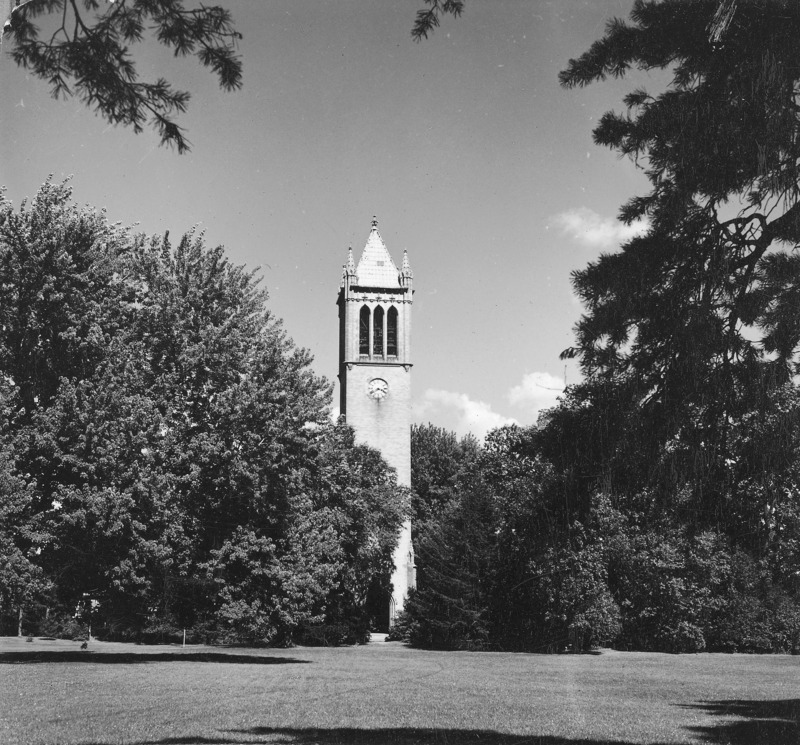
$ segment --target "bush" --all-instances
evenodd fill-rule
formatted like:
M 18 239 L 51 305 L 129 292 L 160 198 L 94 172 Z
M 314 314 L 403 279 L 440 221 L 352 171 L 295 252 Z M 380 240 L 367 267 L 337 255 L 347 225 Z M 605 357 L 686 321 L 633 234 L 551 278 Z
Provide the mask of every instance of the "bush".
M 293 635 L 294 640 L 299 644 L 311 646 L 334 646 L 360 644 L 365 644 L 369 641 L 370 633 L 368 624 L 362 618 L 357 618 L 343 621 L 300 625 Z
M 180 644 L 183 640 L 183 629 L 178 628 L 171 619 L 154 619 L 143 629 L 138 641 L 148 644 Z
M 403 634 L 412 646 L 428 649 L 461 650 L 470 650 L 475 651 L 488 649 L 490 645 L 488 626 L 486 622 L 484 609 L 470 605 L 470 596 L 466 599 L 454 596 L 449 597 L 427 588 L 421 588 L 408 597 L 405 608 L 406 618 L 400 622 L 397 634 Z
M 74 614 L 64 611 L 56 611 L 50 613 L 48 617 L 40 622 L 39 627 L 39 635 L 61 639 L 80 641 L 88 639 L 88 626 L 74 617 Z
M 696 653 L 705 650 L 706 642 L 702 629 L 695 625 L 686 621 L 679 621 L 674 627 L 666 626 L 660 627 L 655 637 L 656 649 L 660 651 L 675 653 Z
M 605 587 L 595 598 L 589 607 L 583 612 L 578 613 L 569 626 L 570 646 L 572 651 L 581 652 L 610 644 L 614 642 L 621 632 L 621 610 Z
M 405 609 L 398 614 L 389 630 L 387 637 L 387 641 L 395 641 L 410 642 L 413 636 L 419 635 L 418 623 L 412 618 L 407 609 Z M 405 604 L 413 597 L 416 591 L 415 589 L 411 589 Z

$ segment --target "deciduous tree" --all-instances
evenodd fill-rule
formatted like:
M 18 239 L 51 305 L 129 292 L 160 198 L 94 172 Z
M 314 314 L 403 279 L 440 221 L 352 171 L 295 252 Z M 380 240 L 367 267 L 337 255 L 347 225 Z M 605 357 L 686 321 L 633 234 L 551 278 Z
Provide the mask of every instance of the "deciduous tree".
M 99 602 L 94 629 L 117 637 L 159 635 L 186 623 L 203 629 L 207 637 L 274 643 L 289 640 L 297 627 L 336 617 L 346 623 L 361 614 L 366 591 L 375 576 L 386 573 L 406 500 L 378 453 L 354 444 L 351 431 L 329 424 L 331 384 L 312 373 L 310 353 L 296 347 L 267 306 L 267 296 L 254 273 L 229 262 L 222 247 L 208 248 L 200 234 L 188 233 L 173 248 L 167 236 L 148 238 L 108 224 L 104 214 L 72 205 L 69 187 L 47 183 L 29 206 L 0 208 L 0 404 L 5 412 L 0 437 L 0 561 L 7 588 L 27 586 L 26 595 L 14 590 L 3 602 L 21 605 L 52 585 L 52 602 L 73 610 L 87 595 Z

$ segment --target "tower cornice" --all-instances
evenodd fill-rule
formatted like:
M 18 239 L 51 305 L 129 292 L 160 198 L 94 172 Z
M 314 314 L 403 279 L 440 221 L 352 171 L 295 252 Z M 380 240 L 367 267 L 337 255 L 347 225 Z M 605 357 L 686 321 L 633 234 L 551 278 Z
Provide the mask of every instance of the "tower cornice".
M 402 367 L 408 370 L 413 367 L 413 363 L 400 361 L 388 361 L 376 358 L 375 359 L 369 358 L 371 359 L 345 360 L 344 362 L 348 367 L 350 369 L 357 366 L 374 368 L 385 367 Z

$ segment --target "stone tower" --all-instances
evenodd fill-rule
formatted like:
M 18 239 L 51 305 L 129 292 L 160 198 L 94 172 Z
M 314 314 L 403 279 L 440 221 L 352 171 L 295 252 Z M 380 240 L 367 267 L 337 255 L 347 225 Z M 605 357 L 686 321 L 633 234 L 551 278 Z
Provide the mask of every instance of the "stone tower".
M 355 432 L 357 440 L 380 451 L 386 462 L 396 470 L 398 485 L 411 487 L 410 419 L 411 339 L 412 273 L 406 253 L 399 271 L 378 231 L 377 220 L 373 218 L 371 230 L 357 267 L 350 247 L 337 302 L 339 311 L 339 359 L 340 411 Z M 403 607 L 409 590 L 416 582 L 410 520 L 403 524 L 394 556 L 394 570 L 391 578 L 393 589 L 388 615 L 390 626 Z

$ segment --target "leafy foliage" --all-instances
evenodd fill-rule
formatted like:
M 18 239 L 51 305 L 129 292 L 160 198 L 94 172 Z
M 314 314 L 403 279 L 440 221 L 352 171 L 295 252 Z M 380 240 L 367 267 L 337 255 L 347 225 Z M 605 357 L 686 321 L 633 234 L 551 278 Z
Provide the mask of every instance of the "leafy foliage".
M 107 224 L 104 215 L 71 205 L 69 186 L 46 183 L 32 203 L 15 212 L 8 202 L 0 212 L 0 287 L 3 293 L 0 354 L 6 427 L 2 430 L 3 566 L 28 593 L 11 592 L 5 603 L 28 606 L 44 594 L 47 605 L 68 612 L 90 599 L 100 603 L 93 625 L 106 636 L 144 638 L 188 626 L 203 630 L 204 638 L 269 643 L 287 643 L 300 626 L 360 612 L 367 586 L 386 569 L 405 503 L 379 454 L 354 444 L 351 431 L 329 424 L 330 385 L 312 373 L 309 353 L 296 347 L 266 306 L 267 296 L 252 273 L 229 263 L 222 248 L 207 249 L 201 235 L 188 233 L 173 250 L 168 238 L 147 238 Z
M 433 518 L 437 517 L 455 496 L 458 480 L 470 467 L 478 457 L 479 447 L 477 440 L 471 435 L 460 440 L 451 432 L 431 424 L 421 425 L 411 424 L 411 478 L 413 490 L 412 513 L 414 523 L 424 523 Z
M 607 588 L 604 552 L 573 519 L 578 514 L 564 504 L 560 481 L 550 466 L 536 454 L 534 430 L 508 426 L 492 432 L 475 460 L 459 473 L 446 507 L 427 524 L 417 543 L 421 585 L 409 600 L 402 624 L 409 640 L 418 646 L 444 648 L 494 648 L 520 650 L 560 650 L 569 646 L 580 651 L 599 643 L 613 640 L 619 631 L 619 611 Z

